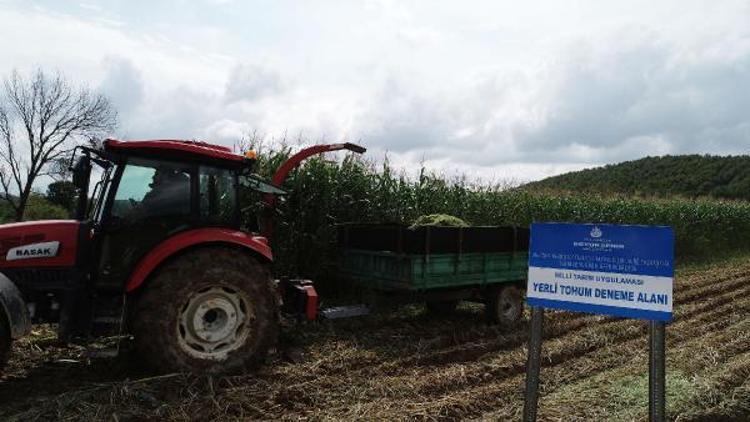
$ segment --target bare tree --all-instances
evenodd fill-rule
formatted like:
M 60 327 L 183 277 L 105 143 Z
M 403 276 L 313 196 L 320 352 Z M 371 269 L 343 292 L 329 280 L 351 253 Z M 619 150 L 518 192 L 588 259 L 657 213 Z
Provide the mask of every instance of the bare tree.
M 85 87 L 74 87 L 59 74 L 49 75 L 39 68 L 28 81 L 15 70 L 4 82 L 2 97 L 0 101 L 0 184 L 2 188 L 0 199 L 6 202 L 14 213 L 17 221 L 22 220 L 32 187 L 37 177 L 58 175 L 63 167 L 59 164 L 68 157 L 74 146 L 86 142 L 110 131 L 115 127 L 117 115 L 108 98 Z

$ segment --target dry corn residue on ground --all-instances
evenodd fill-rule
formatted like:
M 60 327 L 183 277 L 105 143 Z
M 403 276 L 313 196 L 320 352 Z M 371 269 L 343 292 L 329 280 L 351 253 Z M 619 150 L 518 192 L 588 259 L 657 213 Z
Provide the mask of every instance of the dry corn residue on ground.
M 256 374 L 216 378 L 172 374 L 156 376 L 138 368 L 134 358 L 89 358 L 85 348 L 57 345 L 49 327 L 38 327 L 34 335 L 16 345 L 8 371 L 0 381 L 0 420 L 96 419 L 101 420 L 156 419 L 195 420 L 238 419 L 441 419 L 470 418 L 494 420 L 518 420 L 522 411 L 528 326 L 524 323 L 508 332 L 482 323 L 481 308 L 464 304 L 454 316 L 436 319 L 416 305 L 362 319 L 297 326 L 286 330 L 280 348 Z M 668 418 L 683 421 L 750 420 L 750 263 L 738 261 L 678 272 L 675 288 L 675 320 L 667 328 Z M 547 312 L 539 420 L 643 420 L 647 418 L 647 322 L 560 312 Z

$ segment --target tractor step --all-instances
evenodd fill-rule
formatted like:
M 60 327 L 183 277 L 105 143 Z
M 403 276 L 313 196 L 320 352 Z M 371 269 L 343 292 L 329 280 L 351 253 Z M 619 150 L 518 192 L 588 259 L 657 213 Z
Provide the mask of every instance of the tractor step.
M 102 337 L 119 335 L 121 332 L 121 318 L 112 316 L 101 316 L 93 318 L 91 326 L 91 332 L 94 337 Z
M 123 329 L 124 307 L 124 297 L 121 295 L 116 295 L 102 295 L 96 298 L 94 304 L 94 313 L 91 319 L 91 334 L 96 337 L 103 336 L 114 336 L 122 334 Z

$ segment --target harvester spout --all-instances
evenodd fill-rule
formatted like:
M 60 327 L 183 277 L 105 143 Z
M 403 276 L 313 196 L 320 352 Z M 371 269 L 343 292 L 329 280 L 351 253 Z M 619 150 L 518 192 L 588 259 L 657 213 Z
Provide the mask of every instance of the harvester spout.
M 366 152 L 366 148 L 359 145 L 346 142 L 348 143 L 328 144 L 316 145 L 303 149 L 292 156 L 280 165 L 272 177 L 272 183 L 279 187 L 283 184 L 289 173 L 303 161 L 311 156 L 327 152 L 331 152 L 341 150 L 348 150 L 360 154 Z M 273 216 L 273 211 L 277 203 L 277 197 L 272 194 L 267 194 L 264 199 L 266 206 L 266 212 L 263 220 L 262 235 L 270 239 L 273 234 L 274 225 Z
M 280 187 L 290 172 L 300 164 L 304 160 L 314 155 L 322 153 L 336 151 L 345 149 L 360 154 L 366 152 L 366 148 L 356 144 L 350 143 L 341 143 L 339 144 L 327 144 L 311 146 L 302 150 L 295 154 L 283 163 L 276 171 L 273 176 L 272 181 L 275 185 Z

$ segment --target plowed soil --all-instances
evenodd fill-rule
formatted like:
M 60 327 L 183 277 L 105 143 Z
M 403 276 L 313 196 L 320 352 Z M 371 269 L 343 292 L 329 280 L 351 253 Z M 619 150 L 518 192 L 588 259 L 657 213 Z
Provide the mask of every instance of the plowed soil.
M 300 325 L 287 328 L 277 352 L 254 374 L 218 378 L 198 377 L 181 374 L 154 375 L 140 368 L 137 359 L 124 353 L 115 358 L 90 358 L 90 347 L 57 345 L 50 327 L 38 326 L 33 335 L 14 346 L 14 355 L 5 376 L 0 381 L 0 419 L 138 420 L 145 419 L 209 420 L 226 419 L 466 419 L 519 420 L 522 411 L 528 326 L 526 321 L 507 331 L 483 323 L 481 305 L 463 304 L 454 316 L 436 318 L 415 305 L 361 319 Z M 675 283 L 675 320 L 667 326 L 667 407 L 669 419 L 683 421 L 750 420 L 750 259 L 678 271 Z M 646 420 L 648 407 L 648 326 L 646 322 L 599 316 L 547 311 L 545 322 L 539 420 Z

